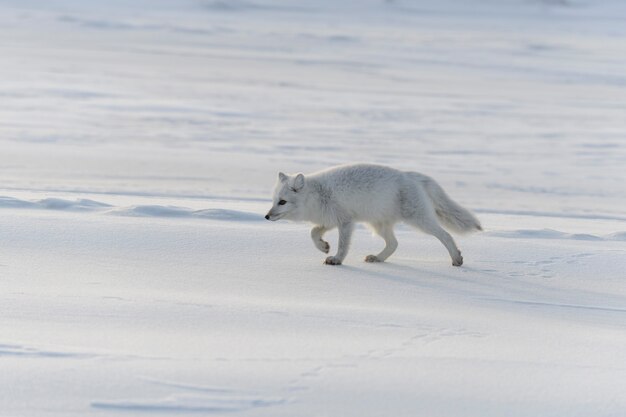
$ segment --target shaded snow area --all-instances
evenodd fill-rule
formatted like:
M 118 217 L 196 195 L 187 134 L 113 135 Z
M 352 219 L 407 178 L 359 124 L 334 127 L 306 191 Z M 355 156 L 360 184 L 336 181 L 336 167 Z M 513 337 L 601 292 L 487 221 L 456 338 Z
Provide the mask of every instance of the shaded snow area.
M 344 0 L 113 0 L 4 0 L 0 5 L 0 416 L 13 417 L 229 415 L 247 417 L 380 417 L 625 416 L 626 412 L 626 3 L 616 0 Z M 441 243 L 406 226 L 397 226 L 398 250 L 385 264 L 364 264 L 363 256 L 380 251 L 384 242 L 359 225 L 343 266 L 330 267 L 310 240 L 308 225 L 264 220 L 278 171 L 305 173 L 346 162 L 372 162 L 424 173 L 437 179 L 455 200 L 474 211 L 486 231 L 457 238 L 466 262 L 456 269 Z M 337 234 L 327 236 L 334 251 Z

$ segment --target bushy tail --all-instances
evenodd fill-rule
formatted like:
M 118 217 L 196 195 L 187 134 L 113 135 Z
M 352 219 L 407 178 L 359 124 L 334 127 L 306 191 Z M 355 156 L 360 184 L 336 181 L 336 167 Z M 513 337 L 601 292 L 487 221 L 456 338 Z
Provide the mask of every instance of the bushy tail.
M 474 231 L 481 231 L 482 227 L 478 219 L 468 210 L 464 208 L 454 201 L 448 196 L 440 185 L 431 178 L 427 177 L 422 180 L 426 191 L 433 203 L 437 217 L 446 228 L 458 233 L 466 233 Z

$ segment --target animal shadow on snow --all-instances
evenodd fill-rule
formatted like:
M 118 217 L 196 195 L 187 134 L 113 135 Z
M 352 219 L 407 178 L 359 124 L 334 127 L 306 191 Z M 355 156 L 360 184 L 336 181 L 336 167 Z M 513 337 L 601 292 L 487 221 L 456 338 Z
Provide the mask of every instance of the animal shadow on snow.
M 439 289 L 446 288 L 454 282 L 467 282 L 467 280 L 462 278 L 460 274 L 466 272 L 463 270 L 455 270 L 454 274 L 435 272 L 431 270 L 405 265 L 397 264 L 391 262 L 375 263 L 375 270 L 371 265 L 360 267 L 344 264 L 337 270 L 348 271 L 360 275 L 365 275 L 374 278 L 412 286 L 425 289 Z

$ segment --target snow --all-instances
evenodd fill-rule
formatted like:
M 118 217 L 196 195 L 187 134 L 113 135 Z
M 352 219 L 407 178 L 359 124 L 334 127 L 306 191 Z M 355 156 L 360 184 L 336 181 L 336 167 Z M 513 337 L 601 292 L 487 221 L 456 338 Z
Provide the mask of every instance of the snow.
M 620 416 L 626 414 L 626 210 L 625 5 L 616 0 L 292 1 L 147 1 L 7 0 L 0 6 L 0 249 L 0 409 L 7 416 L 129 415 L 356 416 Z M 264 221 L 277 172 L 310 172 L 342 162 L 369 161 L 424 173 L 436 178 L 453 198 L 476 213 L 486 232 L 456 238 L 466 262 L 454 269 L 444 248 L 432 237 L 398 226 L 399 250 L 384 264 L 364 264 L 363 257 L 382 248 L 383 241 L 358 226 L 350 254 L 340 268 L 321 264 L 325 256 L 312 245 L 307 225 Z M 336 233 L 330 233 L 331 252 L 336 246 Z

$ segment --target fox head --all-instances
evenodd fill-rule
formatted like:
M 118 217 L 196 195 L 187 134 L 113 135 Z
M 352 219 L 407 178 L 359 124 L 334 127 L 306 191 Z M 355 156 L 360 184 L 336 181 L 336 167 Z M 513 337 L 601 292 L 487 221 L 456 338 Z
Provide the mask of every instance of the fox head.
M 287 175 L 281 172 L 278 176 L 278 180 L 275 187 L 273 198 L 273 205 L 265 217 L 268 220 L 275 221 L 282 219 L 298 220 L 302 215 L 305 181 L 304 175 L 300 173 L 294 176 Z

